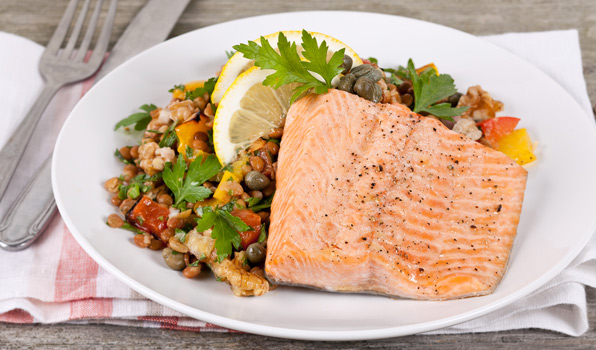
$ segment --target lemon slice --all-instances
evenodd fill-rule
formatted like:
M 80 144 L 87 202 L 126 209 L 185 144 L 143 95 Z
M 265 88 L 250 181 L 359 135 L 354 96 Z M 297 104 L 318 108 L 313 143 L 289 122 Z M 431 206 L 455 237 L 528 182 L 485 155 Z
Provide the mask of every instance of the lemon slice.
M 228 61 L 222 69 L 211 96 L 211 101 L 216 104 L 219 104 L 226 91 L 233 83 L 236 78 L 241 74 L 246 71 L 254 65 L 254 61 L 244 58 L 242 53 L 236 52 Z M 358 56 L 352 49 L 342 42 L 328 35 L 315 32 L 309 32 L 317 41 L 319 45 L 324 39 L 329 47 L 328 55 L 330 59 L 332 54 L 345 47 L 345 54 L 351 57 L 353 61 L 353 67 L 362 64 L 362 60 Z M 302 43 L 302 31 L 281 31 L 290 42 Z M 277 48 L 277 44 L 279 32 L 264 36 L 269 42 L 273 48 Z M 253 40 L 260 44 L 260 39 Z M 300 52 L 302 47 L 297 45 Z
M 216 111 L 213 129 L 213 141 L 216 154 L 221 163 L 225 165 L 231 163 L 238 152 L 247 148 L 260 137 L 267 134 L 273 129 L 281 126 L 289 108 L 293 89 L 297 87 L 298 83 L 288 84 L 276 89 L 262 84 L 266 77 L 276 71 L 272 70 L 262 69 L 256 67 L 252 67 L 237 77 L 222 99 Z

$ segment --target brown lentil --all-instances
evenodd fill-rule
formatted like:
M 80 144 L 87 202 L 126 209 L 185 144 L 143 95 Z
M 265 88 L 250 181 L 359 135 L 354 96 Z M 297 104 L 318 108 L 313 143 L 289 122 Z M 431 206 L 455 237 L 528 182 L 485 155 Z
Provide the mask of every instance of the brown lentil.
M 196 277 L 200 274 L 201 270 L 201 264 L 200 264 L 196 266 L 188 266 L 185 268 L 184 269 L 182 273 L 183 273 L 184 277 L 191 279 Z
M 241 195 L 241 199 L 245 201 L 249 199 L 248 198 L 252 197 L 247 193 L 246 192 Z
M 157 195 L 157 202 L 161 204 L 164 204 L 170 206 L 173 204 L 173 200 L 171 196 L 170 195 L 165 193 L 160 193 L 162 194 Z
M 279 146 L 277 143 L 271 142 L 267 142 L 266 146 L 265 147 L 268 152 L 272 155 L 277 155 L 279 152 Z
M 260 191 L 254 190 L 256 191 L 251 191 L 249 192 L 250 196 L 250 197 L 259 198 L 257 199 L 262 199 L 263 197 L 263 193 Z
M 169 241 L 168 242 L 170 248 L 180 253 L 184 254 L 188 252 L 189 251 L 187 247 L 182 243 L 175 238 L 177 237 L 170 237 Z
M 209 138 L 207 134 L 203 132 L 199 131 L 200 132 L 195 133 L 193 137 L 194 140 L 200 140 L 205 142 L 206 144 L 209 140 Z
M 126 159 L 129 160 L 131 159 L 131 149 L 128 147 L 124 146 L 119 149 L 120 154 Z
M 174 229 L 168 228 L 166 228 L 161 232 L 157 234 L 158 238 L 163 242 L 165 243 L 169 242 L 169 239 L 175 235 L 175 233 Z
M 248 173 L 253 170 L 251 166 L 247 164 L 246 164 L 241 167 L 241 171 L 243 175 L 243 176 L 247 174 Z
M 263 211 L 257 213 L 261 218 L 261 222 L 265 222 L 269 217 L 269 212 Z
M 107 222 L 108 226 L 115 228 L 119 228 L 123 226 L 124 222 L 122 218 L 116 214 L 110 214 L 107 219 Z
M 115 206 L 119 207 L 121 205 L 122 201 L 123 200 L 119 198 L 118 193 L 111 198 L 111 203 Z
M 159 250 L 163 249 L 165 245 L 164 244 L 161 240 L 157 239 L 152 239 L 150 244 L 149 245 L 149 249 L 154 250 Z
M 123 214 L 127 214 L 134 205 L 135 205 L 136 201 L 132 199 L 128 198 L 123 200 L 119 208 L 120 210 Z
M 144 234 L 136 234 L 133 239 L 135 244 L 141 248 L 147 248 L 149 245 L 148 241 L 147 243 Z
M 281 138 L 283 134 L 283 128 L 275 128 L 267 135 L 271 138 Z
M 108 192 L 113 193 L 117 193 L 120 182 L 120 180 L 116 177 L 114 177 L 109 179 L 104 183 L 104 187 Z
M 251 156 L 249 162 L 250 160 L 250 164 L 253 170 L 261 172 L 264 168 L 265 163 L 263 159 L 257 156 Z
M 131 157 L 136 159 L 139 158 L 138 146 L 133 146 L 132 148 L 131 146 L 130 153 Z
M 176 217 L 170 217 L 167 222 L 167 227 L 170 228 L 174 229 L 178 228 L 179 229 L 183 227 L 184 223 L 183 219 Z
M 205 152 L 207 152 L 211 149 L 210 148 L 206 141 L 196 139 L 192 141 L 192 148 Z
M 246 208 L 246 203 L 243 199 L 239 199 L 236 201 L 236 205 L 241 208 Z
M 271 195 L 275 190 L 275 182 L 273 179 L 270 184 L 262 191 L 264 196 L 267 197 Z

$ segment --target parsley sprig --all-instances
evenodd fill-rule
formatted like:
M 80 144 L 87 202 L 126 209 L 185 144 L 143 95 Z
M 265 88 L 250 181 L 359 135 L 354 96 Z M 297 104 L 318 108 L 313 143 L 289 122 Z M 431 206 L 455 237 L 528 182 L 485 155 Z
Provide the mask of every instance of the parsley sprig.
M 451 117 L 460 115 L 468 109 L 468 106 L 454 108 L 448 102 L 440 103 L 436 103 L 452 95 L 457 92 L 454 81 L 450 75 L 446 74 L 437 75 L 435 69 L 430 69 L 426 70 L 420 74 L 417 73 L 412 59 L 409 59 L 407 67 L 414 91 L 414 106 L 413 111 L 417 113 L 425 112 L 437 117 L 452 120 Z
M 226 206 L 214 209 L 210 207 L 203 208 L 202 217 L 197 220 L 196 231 L 202 232 L 212 228 L 211 236 L 215 241 L 215 248 L 217 252 L 218 262 L 220 262 L 227 257 L 231 256 L 233 250 L 232 246 L 238 250 L 241 245 L 241 239 L 239 232 L 251 230 L 252 228 L 245 223 L 239 218 L 231 214 Z
M 138 108 L 144 111 L 143 112 L 139 112 L 132 114 L 126 118 L 118 122 L 115 126 L 114 131 L 121 127 L 129 126 L 135 124 L 134 129 L 138 131 L 143 130 L 147 127 L 152 118 L 151 117 L 150 112 L 158 108 L 152 104 L 144 104 Z
M 246 44 L 240 44 L 233 47 L 236 51 L 241 52 L 245 58 L 254 60 L 257 67 L 276 71 L 265 78 L 263 85 L 276 88 L 292 83 L 298 83 L 302 84 L 294 89 L 294 93 L 291 98 L 291 102 L 295 101 L 301 94 L 310 89 L 314 89 L 315 94 L 325 94 L 331 86 L 332 79 L 342 71 L 341 65 L 343 61 L 345 49 L 341 49 L 335 52 L 327 62 L 327 55 L 329 47 L 324 40 L 320 44 L 307 31 L 303 29 L 301 46 L 303 50 L 301 53 L 306 60 L 301 60 L 295 41 L 290 43 L 283 33 L 279 32 L 277 47 L 279 54 L 264 37 L 260 38 L 260 45 L 255 42 L 250 42 Z M 318 74 L 323 81 L 315 77 L 312 73 Z
M 187 166 L 183 156 L 179 154 L 176 164 L 172 165 L 167 163 L 162 176 L 164 182 L 174 195 L 175 199 L 175 207 L 184 201 L 190 202 L 194 202 L 202 200 L 208 197 L 212 192 L 207 188 L 201 185 L 206 181 L 218 173 L 222 166 L 214 155 L 207 156 L 204 160 L 202 155 L 196 158 L 190 165 L 187 171 Z

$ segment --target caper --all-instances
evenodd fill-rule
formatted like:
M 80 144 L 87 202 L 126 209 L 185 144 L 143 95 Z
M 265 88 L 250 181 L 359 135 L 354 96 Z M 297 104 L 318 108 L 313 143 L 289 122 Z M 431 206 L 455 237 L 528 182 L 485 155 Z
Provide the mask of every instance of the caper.
M 450 106 L 455 107 L 457 106 L 462 95 L 461 93 L 457 92 L 456 93 L 448 97 L 448 102 L 452 105 Z
M 349 92 L 353 92 L 353 87 L 356 80 L 357 78 L 352 74 L 350 73 L 340 78 L 337 88 L 344 91 Z
M 365 77 L 369 79 L 374 82 L 377 82 L 383 78 L 385 74 L 384 73 L 383 71 L 377 68 L 374 68 L 374 69 L 370 71 L 361 77 Z
M 347 55 L 344 55 L 342 64 L 339 66 L 343 68 L 342 74 L 345 74 L 350 71 L 351 67 L 352 67 L 353 61 L 351 57 Z
M 267 187 L 270 183 L 270 181 L 268 177 L 257 171 L 250 171 L 250 172 L 246 174 L 244 180 L 248 188 L 252 190 L 261 190 Z
M 382 96 L 382 90 L 380 86 L 369 79 L 365 77 L 360 77 L 354 85 L 354 92 L 359 96 L 375 103 L 377 103 L 381 100 Z
M 366 74 L 374 69 L 375 68 L 371 65 L 367 64 L 362 64 L 351 69 L 351 73 L 357 77 L 355 78 L 358 78 Z
M 266 250 L 260 243 L 253 243 L 246 248 L 246 253 L 249 260 L 252 264 L 258 264 L 264 261 L 265 260 Z
M 184 255 L 184 254 L 179 253 L 168 247 L 167 247 L 162 250 L 162 256 L 164 260 L 169 267 L 174 270 L 181 270 L 185 268 Z

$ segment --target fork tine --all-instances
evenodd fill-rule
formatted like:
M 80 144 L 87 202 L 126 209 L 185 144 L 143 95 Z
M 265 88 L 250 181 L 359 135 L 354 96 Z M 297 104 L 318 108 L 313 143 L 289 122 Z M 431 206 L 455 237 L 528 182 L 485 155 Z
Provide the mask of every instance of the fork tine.
M 86 18 L 90 0 L 85 0 L 85 1 L 79 14 L 75 25 L 69 39 L 67 44 L 63 51 L 59 54 L 66 58 L 69 58 L 72 52 L 80 34 L 81 30 Z
M 95 7 L 90 23 L 89 23 L 84 37 L 81 43 L 79 48 L 77 49 L 77 53 L 74 59 L 74 61 L 78 62 L 83 61 L 85 57 L 92 38 L 94 33 L 102 6 L 103 0 L 98 0 Z
M 117 5 L 119 0 L 112 0 L 109 7 L 103 27 L 92 54 L 89 60 L 89 64 L 97 64 L 102 61 L 107 50 L 116 13 Z
M 49 54 L 56 54 L 58 50 L 59 50 L 69 28 L 77 6 L 78 0 L 71 0 L 63 16 L 60 21 L 58 26 L 54 32 L 48 44 L 45 52 Z

